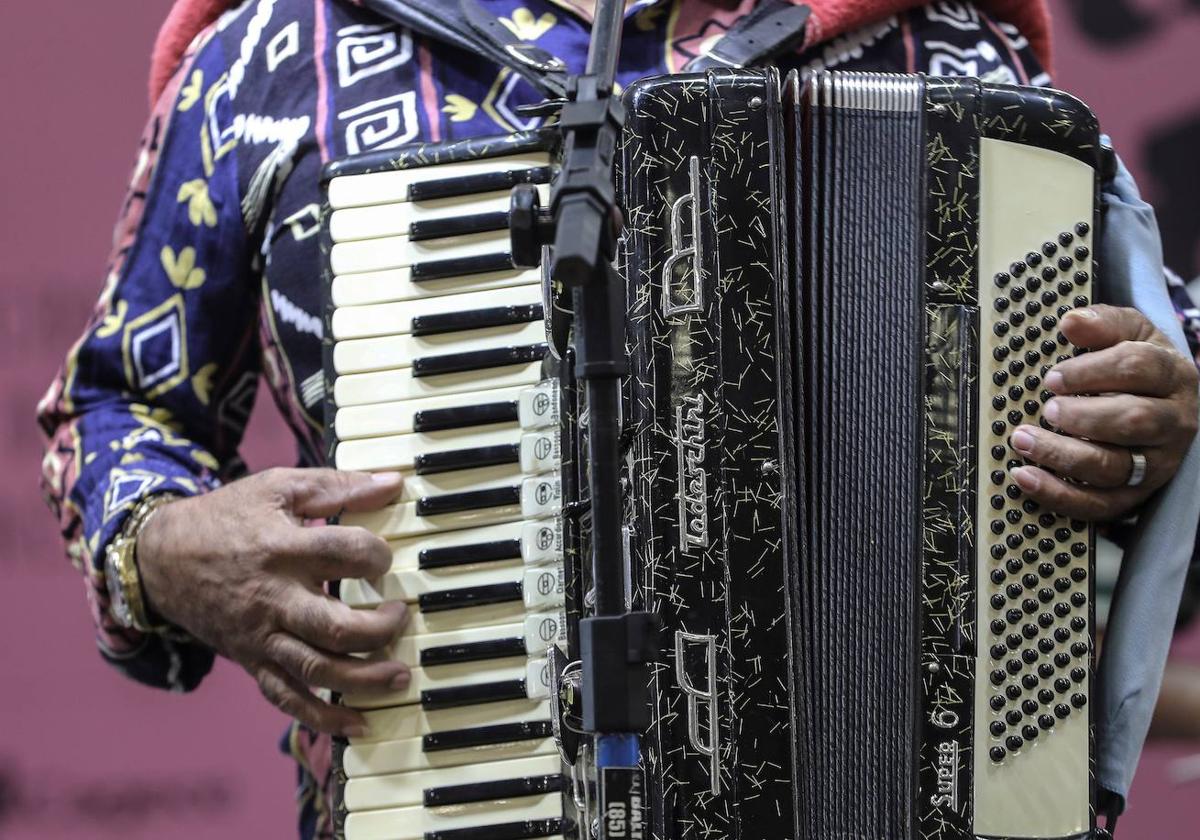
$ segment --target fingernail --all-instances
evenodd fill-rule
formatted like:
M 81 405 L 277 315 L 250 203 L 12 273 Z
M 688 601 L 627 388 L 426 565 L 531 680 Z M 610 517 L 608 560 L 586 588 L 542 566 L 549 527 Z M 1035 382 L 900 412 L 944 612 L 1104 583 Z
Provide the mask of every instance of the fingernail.
M 408 686 L 411 680 L 410 672 L 404 671 L 396 674 L 391 680 L 390 687 L 394 690 L 402 690 Z
M 1052 371 L 1045 376 L 1044 383 L 1049 390 L 1059 393 L 1065 389 L 1065 381 L 1063 376 L 1060 372 Z
M 1021 489 L 1031 492 L 1036 491 L 1039 485 L 1039 479 L 1037 473 L 1029 467 L 1022 466 L 1015 469 L 1009 473 Z
M 346 726 L 343 730 L 343 736 L 350 739 L 361 739 L 367 737 L 368 733 L 368 728 L 364 725 L 355 725 Z
M 1023 454 L 1029 454 L 1032 452 L 1035 442 L 1034 436 L 1028 432 L 1018 428 L 1011 437 L 1010 442 L 1013 448 L 1017 451 Z
M 1045 419 L 1052 423 L 1057 423 L 1060 412 L 1060 406 L 1057 400 L 1052 399 L 1046 403 L 1043 409 L 1043 415 Z
M 400 473 L 396 472 L 380 472 L 371 474 L 372 481 L 379 484 L 394 484 L 400 481 L 402 477 Z

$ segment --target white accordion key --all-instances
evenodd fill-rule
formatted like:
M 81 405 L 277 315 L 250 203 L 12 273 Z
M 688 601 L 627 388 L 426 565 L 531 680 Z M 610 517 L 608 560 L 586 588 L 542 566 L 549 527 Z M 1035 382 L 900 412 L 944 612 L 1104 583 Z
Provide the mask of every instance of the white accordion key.
M 516 172 L 528 169 L 550 166 L 550 155 L 545 152 L 533 152 L 509 156 L 465 161 L 381 172 L 338 176 L 330 180 L 327 190 L 329 204 L 333 209 L 408 201 L 411 187 L 418 184 L 454 178 L 467 178 L 507 171 Z
M 538 796 L 514 798 L 436 809 L 417 806 L 350 813 L 345 820 L 345 840 L 423 840 L 427 837 L 449 836 L 457 832 L 469 832 L 481 838 L 495 835 L 488 829 L 512 823 L 526 824 L 531 821 L 560 822 L 562 817 L 562 798 L 557 792 Z M 546 832 L 538 831 L 540 837 Z
M 554 791 L 560 782 L 561 763 L 557 756 L 538 756 L 529 758 L 464 766 L 447 770 L 441 769 L 355 779 L 346 784 L 344 799 L 346 806 L 355 811 L 421 805 L 427 800 L 437 803 L 457 804 L 462 801 L 487 801 L 476 797 L 484 796 L 488 799 L 504 798 L 512 786 L 503 784 L 522 782 L 529 787 L 540 779 Z
M 469 493 L 451 494 L 423 498 L 418 501 L 391 505 L 378 511 L 345 514 L 341 519 L 342 524 L 363 527 L 379 536 L 389 539 L 496 524 L 517 519 L 536 519 L 556 515 L 561 509 L 561 481 L 556 477 L 525 478 L 513 487 L 495 488 Z
M 449 264 L 497 255 L 495 270 L 505 261 L 510 246 L 508 229 L 460 236 L 450 236 L 437 239 L 419 240 L 398 236 L 359 241 L 343 242 L 332 246 L 330 254 L 330 267 L 337 275 L 397 268 L 432 263 Z
M 337 411 L 334 423 L 338 441 L 424 431 L 432 431 L 518 421 L 522 429 L 535 430 L 558 424 L 558 388 L 556 380 L 545 380 L 533 388 L 517 387 L 501 388 L 404 401 L 347 407 Z
M 413 332 L 413 321 L 423 317 L 452 318 L 457 314 L 464 316 L 475 312 L 513 307 L 541 306 L 542 294 L 540 285 L 524 286 L 402 302 L 337 308 L 332 317 L 332 337 L 337 340 L 407 334 Z
M 389 740 L 373 740 L 371 733 L 362 739 L 351 739 L 342 759 L 348 776 L 364 776 L 457 765 L 512 756 L 538 754 L 544 741 L 554 749 L 550 724 L 550 705 L 548 701 L 519 700 L 502 703 L 491 703 L 429 712 L 410 706 L 367 711 L 368 728 Z
M 506 268 L 494 271 L 465 273 L 449 276 L 414 280 L 410 266 L 371 272 L 336 275 L 331 284 L 331 298 L 335 307 L 354 306 L 452 295 L 539 283 L 542 277 L 538 269 L 526 269 Z
M 372 371 L 414 367 L 415 361 L 425 358 L 459 354 L 478 354 L 510 347 L 543 344 L 545 340 L 545 328 L 541 317 L 535 320 L 456 332 L 417 336 L 408 334 L 338 341 L 333 350 L 334 370 L 339 375 Z
M 529 566 L 562 561 L 562 527 L 557 518 L 532 522 L 515 522 L 481 528 L 463 530 L 416 539 L 392 541 L 391 546 L 393 553 L 393 570 L 408 569 L 472 568 L 481 564 L 519 559 Z
M 424 201 L 402 202 L 336 210 L 331 214 L 329 225 L 330 235 L 334 243 L 383 237 L 412 235 L 411 225 L 484 215 L 495 216 L 503 223 L 511 202 L 510 189 L 485 193 L 463 195 Z M 539 185 L 538 190 L 543 202 L 548 202 L 549 190 L 547 185 Z
M 334 382 L 334 399 L 339 407 L 407 400 L 415 400 L 505 387 L 536 384 L 542 377 L 541 361 L 520 364 L 423 377 L 415 377 L 406 369 L 340 376 Z
M 389 571 L 379 578 L 369 582 L 361 580 L 347 580 L 342 582 L 341 598 L 352 606 L 376 605 L 383 602 L 396 601 L 415 602 L 421 595 L 456 588 L 491 586 L 504 583 L 517 584 L 522 582 L 526 567 L 518 560 L 473 567 L 466 571 L 456 570 L 436 570 L 401 569 Z
M 411 470 L 417 468 L 423 455 L 428 462 L 430 456 L 441 453 L 466 452 L 482 448 L 508 445 L 514 449 L 509 464 L 518 462 L 522 435 L 513 423 L 493 426 L 367 438 L 340 443 L 336 450 L 335 463 L 339 470 Z M 479 464 L 465 463 L 462 468 L 468 469 L 474 466 L 493 466 L 494 462 Z
M 503 682 L 519 682 L 527 678 L 531 663 L 544 661 L 530 659 L 526 657 L 515 657 L 510 659 L 463 663 L 427 669 L 416 667 L 411 668 L 411 681 L 405 688 L 397 691 L 377 692 L 366 694 L 344 694 L 341 701 L 348 707 L 359 709 L 377 709 L 405 705 L 419 704 L 423 695 L 447 691 L 476 690 L 480 687 Z M 541 691 L 540 687 L 529 696 L 536 700 Z
M 403 634 L 388 647 L 386 658 L 393 661 L 401 661 L 415 667 L 430 668 L 465 662 L 477 662 L 516 657 L 543 656 L 550 645 L 565 641 L 565 618 L 560 610 L 527 614 L 522 622 L 454 630 L 422 635 Z

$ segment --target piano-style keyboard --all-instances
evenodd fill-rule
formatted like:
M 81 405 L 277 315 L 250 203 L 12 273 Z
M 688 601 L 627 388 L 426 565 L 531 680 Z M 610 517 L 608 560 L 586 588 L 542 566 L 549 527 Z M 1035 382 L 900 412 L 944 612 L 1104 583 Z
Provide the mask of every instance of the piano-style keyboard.
M 328 291 L 326 350 L 328 457 L 338 469 L 401 471 L 405 478 L 402 496 L 383 511 L 342 516 L 342 524 L 362 526 L 390 541 L 394 565 L 380 580 L 343 580 L 339 597 L 354 607 L 367 609 L 386 601 L 404 600 L 412 611 L 406 630 L 385 655 L 412 665 L 408 688 L 388 695 L 344 696 L 342 702 L 365 712 L 369 734 L 338 749 L 340 795 L 335 810 L 337 830 L 351 840 L 488 840 L 562 836 L 561 763 L 552 737 L 547 649 L 565 638 L 557 384 L 543 376 L 546 338 L 540 270 L 514 270 L 509 259 L 508 208 L 511 186 L 531 182 L 546 192 L 554 167 L 545 135 L 531 134 L 506 139 L 412 148 L 340 161 L 327 167 L 324 245 Z

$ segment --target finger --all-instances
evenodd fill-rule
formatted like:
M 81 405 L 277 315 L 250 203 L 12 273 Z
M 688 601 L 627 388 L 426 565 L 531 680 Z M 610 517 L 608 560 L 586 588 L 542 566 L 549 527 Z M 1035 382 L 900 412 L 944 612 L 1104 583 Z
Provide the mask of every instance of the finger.
M 1020 489 L 1030 498 L 1049 510 L 1064 516 L 1087 521 L 1102 521 L 1117 518 L 1135 506 L 1144 495 L 1141 488 L 1096 488 L 1069 483 L 1035 466 L 1023 466 L 1012 470 L 1010 474 Z
M 1047 388 L 1057 394 L 1095 394 L 1116 392 L 1155 397 L 1166 397 L 1176 392 L 1180 385 L 1179 362 L 1187 363 L 1182 356 L 1173 350 L 1148 341 L 1125 341 L 1115 346 L 1081 355 L 1055 365 L 1047 374 L 1044 380 Z
M 1123 341 L 1146 341 L 1170 347 L 1164 336 L 1136 309 L 1099 304 L 1094 305 L 1065 313 L 1060 320 L 1060 329 L 1073 345 L 1091 350 L 1096 350 L 1114 346 Z
M 1087 483 L 1095 487 L 1122 487 L 1129 478 L 1132 463 L 1129 450 L 1056 434 L 1035 426 L 1023 425 L 1014 432 L 1010 440 L 1013 449 L 1029 460 L 1056 473 L 1061 477 Z
M 1070 434 L 1096 441 L 1130 447 L 1160 446 L 1172 435 L 1177 424 L 1174 406 L 1171 401 L 1127 394 L 1115 394 L 1103 396 L 1081 397 L 1057 397 L 1046 403 L 1042 413 L 1047 421 Z
M 407 620 L 407 610 L 404 602 L 387 602 L 374 609 L 354 609 L 341 602 L 321 594 L 310 592 L 297 585 L 291 592 L 291 597 L 281 610 L 281 623 L 286 630 L 312 645 L 326 651 L 343 654 L 372 652 L 387 646 L 398 636 Z
M 320 518 L 336 516 L 343 512 L 360 512 L 377 510 L 397 498 L 400 492 L 402 480 L 400 473 L 388 472 L 375 473 L 351 472 L 316 468 L 285 471 L 288 484 L 286 489 L 292 512 L 301 517 Z
M 392 553 L 386 541 L 363 528 L 343 526 L 323 526 L 319 527 L 293 529 L 278 550 L 279 555 L 290 569 L 301 569 L 309 574 L 315 582 L 352 578 L 376 578 L 388 571 L 392 564 Z
M 314 730 L 347 737 L 363 737 L 367 731 L 365 717 L 352 709 L 325 702 L 316 697 L 310 690 L 290 675 L 274 666 L 261 666 L 255 676 L 261 692 L 266 699 L 286 714 Z
M 324 688 L 343 693 L 379 693 L 404 689 L 409 684 L 411 675 L 407 664 L 388 660 L 371 660 L 323 652 L 287 633 L 276 633 L 270 638 L 268 651 L 276 663 L 304 685 Z

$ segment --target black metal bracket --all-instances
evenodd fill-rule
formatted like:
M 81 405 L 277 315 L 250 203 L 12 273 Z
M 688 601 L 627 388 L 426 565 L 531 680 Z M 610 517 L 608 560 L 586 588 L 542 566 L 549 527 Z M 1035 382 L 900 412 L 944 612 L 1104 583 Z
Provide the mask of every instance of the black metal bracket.
M 614 166 L 625 118 L 623 105 L 613 92 L 625 4 L 619 0 L 601 0 L 597 7 L 586 72 L 568 80 L 566 98 L 535 105 L 538 115 L 557 114 L 563 153 L 561 170 L 553 185 L 549 209 L 541 207 L 535 186 L 525 184 L 514 189 L 510 213 L 512 256 L 516 265 L 531 267 L 540 264 L 543 248 L 551 245 L 549 273 L 555 287 L 572 295 L 576 371 L 588 408 L 588 486 L 592 523 L 592 582 L 595 595 L 595 616 L 580 620 L 583 663 L 582 705 L 585 731 L 600 733 L 641 733 L 648 725 L 648 657 L 652 656 L 655 618 L 647 613 L 629 614 L 625 601 L 626 580 L 620 476 L 622 431 L 620 426 L 621 378 L 628 372 L 624 341 L 625 285 L 613 264 L 620 231 L 620 214 L 616 204 Z

